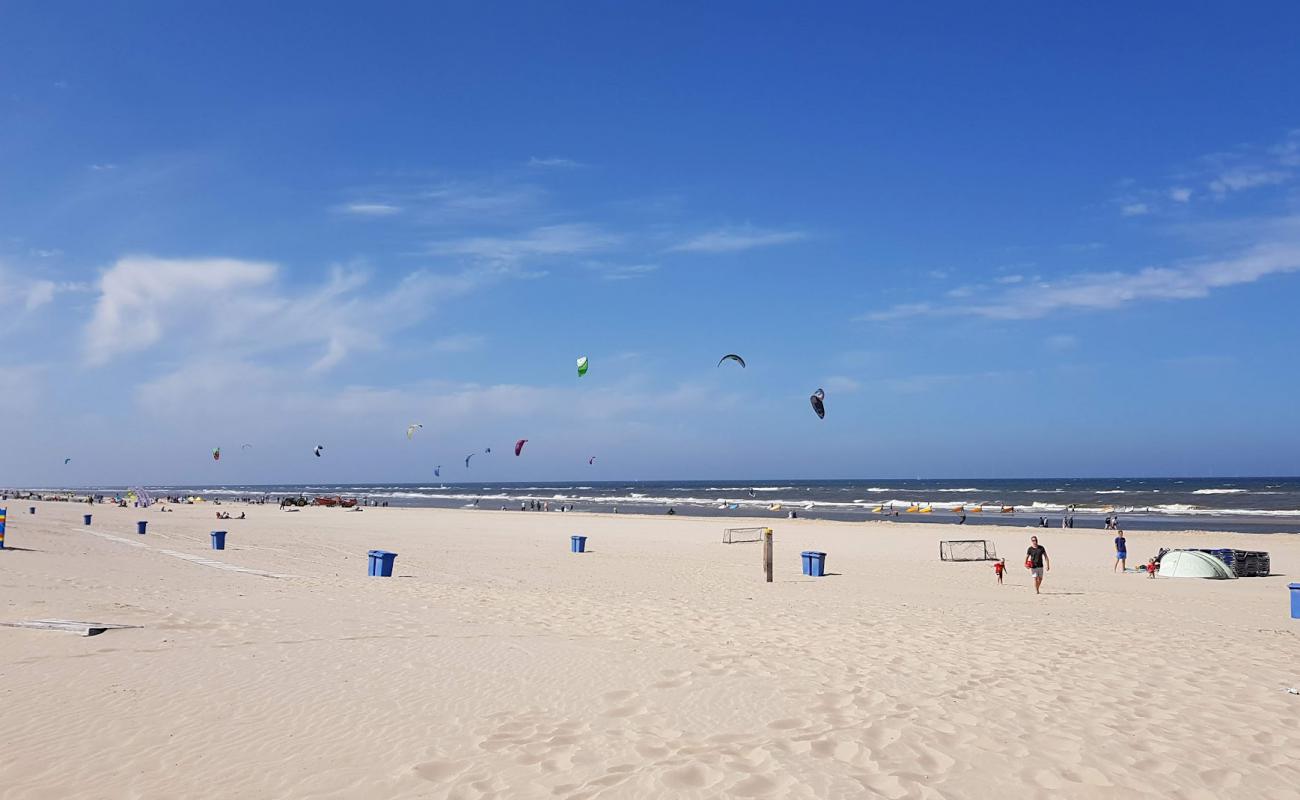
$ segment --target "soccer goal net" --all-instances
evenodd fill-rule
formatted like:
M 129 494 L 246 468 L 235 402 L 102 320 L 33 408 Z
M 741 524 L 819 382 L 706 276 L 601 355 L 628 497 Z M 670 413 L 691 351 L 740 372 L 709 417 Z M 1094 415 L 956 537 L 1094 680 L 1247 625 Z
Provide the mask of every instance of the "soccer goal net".
M 759 527 L 754 527 L 750 528 L 732 528 L 724 529 L 722 542 L 727 543 L 757 542 L 762 540 L 763 535 L 767 528 Z
M 986 540 L 948 540 L 940 542 L 940 557 L 942 561 L 967 561 L 998 560 L 998 558 L 994 544 Z

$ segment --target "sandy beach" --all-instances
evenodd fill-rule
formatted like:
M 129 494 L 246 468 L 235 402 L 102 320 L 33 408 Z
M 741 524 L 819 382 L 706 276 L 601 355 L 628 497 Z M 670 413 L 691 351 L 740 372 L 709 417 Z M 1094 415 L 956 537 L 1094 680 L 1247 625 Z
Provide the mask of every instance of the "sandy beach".
M 95 505 L 90 529 L 80 524 L 85 504 L 9 502 L 8 550 L 0 554 L 1 621 L 59 618 L 136 625 L 88 638 L 57 631 L 0 627 L 0 798 L 680 798 L 1300 797 L 1300 698 L 1284 690 L 1300 684 L 1300 622 L 1289 619 L 1286 585 L 1299 575 L 1300 537 L 1212 533 L 1129 533 L 1132 564 L 1165 546 L 1220 546 L 1270 550 L 1275 576 L 1231 581 L 1156 579 L 1112 572 L 1111 532 L 1041 530 L 1053 567 L 1038 597 L 1022 564 L 1030 530 L 981 527 L 1009 562 L 1008 584 L 998 586 L 990 563 L 940 563 L 937 540 L 961 533 L 956 527 L 784 520 L 775 525 L 775 582 L 763 582 L 760 544 L 721 544 L 721 529 L 740 520 L 417 509 L 278 511 L 274 506 L 221 506 L 249 519 L 217 523 L 211 506 L 181 506 L 172 514 Z M 375 547 L 399 553 L 393 579 L 367 578 L 365 553 Z M 799 552 L 827 551 L 827 578 L 801 576 Z M 227 550 L 210 550 L 209 530 L 229 530 Z M 569 553 L 569 535 L 587 534 L 589 553 Z

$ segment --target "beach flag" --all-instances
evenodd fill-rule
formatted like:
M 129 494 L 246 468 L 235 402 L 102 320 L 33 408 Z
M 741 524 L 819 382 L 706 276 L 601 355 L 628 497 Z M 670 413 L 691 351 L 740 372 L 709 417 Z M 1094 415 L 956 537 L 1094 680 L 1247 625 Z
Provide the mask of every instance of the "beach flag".
M 0 508 L 0 549 L 4 549 L 5 529 L 7 510 L 6 508 Z

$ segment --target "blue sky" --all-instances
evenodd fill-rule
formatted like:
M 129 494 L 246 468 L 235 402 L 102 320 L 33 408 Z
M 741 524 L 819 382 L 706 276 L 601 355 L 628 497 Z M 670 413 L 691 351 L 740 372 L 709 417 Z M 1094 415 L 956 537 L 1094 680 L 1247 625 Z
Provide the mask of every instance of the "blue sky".
M 484 481 L 720 477 L 871 477 L 1300 474 L 1294 343 L 1300 338 L 1300 47 L 1300 7 L 1282 3 L 1191 8 L 1184 4 L 1096 4 L 1065 10 L 1038 4 L 846 4 L 796 10 L 782 4 L 130 4 L 9 4 L 0 9 L 0 398 L 0 484 L 168 482 L 427 481 L 439 463 L 446 478 Z M 813 416 L 807 396 L 825 387 L 827 419 Z M 725 352 L 742 352 L 750 367 L 713 366 Z M 506 455 L 515 438 L 531 439 L 523 458 Z M 466 473 L 464 454 L 494 447 Z M 591 373 L 576 378 L 577 356 L 590 356 Z

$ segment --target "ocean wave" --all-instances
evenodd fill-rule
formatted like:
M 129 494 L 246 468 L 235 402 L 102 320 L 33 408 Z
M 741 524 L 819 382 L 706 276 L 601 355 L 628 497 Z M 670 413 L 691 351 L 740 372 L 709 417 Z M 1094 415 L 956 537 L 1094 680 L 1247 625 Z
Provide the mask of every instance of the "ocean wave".
M 1199 489 L 1190 493 L 1194 495 L 1206 495 L 1235 494 L 1248 493 L 1248 489 L 1232 488 L 1222 488 L 1220 489 Z
M 1128 492 L 1125 490 L 1099 490 L 1094 492 L 1094 494 L 1102 495 L 1117 494 L 1124 494 Z

